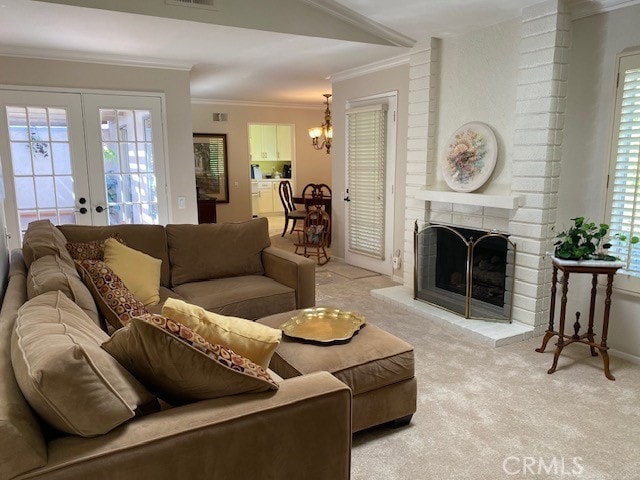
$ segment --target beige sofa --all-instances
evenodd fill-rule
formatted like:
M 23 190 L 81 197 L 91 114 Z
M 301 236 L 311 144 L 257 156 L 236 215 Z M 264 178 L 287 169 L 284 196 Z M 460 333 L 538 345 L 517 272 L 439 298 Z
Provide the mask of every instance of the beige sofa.
M 105 238 L 118 233 L 128 246 L 162 260 L 160 302 L 170 296 L 181 299 L 217 313 L 255 320 L 271 314 L 315 306 L 315 262 L 292 253 L 270 247 L 267 218 L 258 218 L 247 222 L 223 224 L 179 225 L 156 226 L 152 225 L 122 225 L 102 227 L 67 225 L 58 227 L 69 242 L 85 242 Z
M 25 245 L 24 252 L 15 249 L 11 256 L 8 284 L 0 314 L 0 479 L 27 478 L 67 479 L 138 479 L 217 479 L 298 478 L 303 475 L 311 479 L 349 479 L 351 440 L 351 392 L 344 384 L 325 371 L 279 381 L 279 389 L 260 393 L 247 393 L 200 401 L 159 411 L 131 419 L 105 434 L 89 437 L 61 433 L 51 428 L 34 413 L 19 387 L 11 360 L 11 339 L 20 307 L 27 303 L 27 268 L 37 255 L 55 255 L 55 249 L 47 250 L 54 240 L 46 239 L 38 245 Z M 204 225 L 87 227 L 65 226 L 59 228 L 70 241 L 82 241 L 103 238 L 117 231 L 129 246 L 162 259 L 163 297 L 176 296 L 218 312 L 255 318 L 281 311 L 314 305 L 313 262 L 269 247 L 266 222 L 259 220 L 237 225 Z M 263 274 L 255 271 L 255 258 L 260 258 Z M 70 400 L 75 402 L 74 392 L 69 392 Z

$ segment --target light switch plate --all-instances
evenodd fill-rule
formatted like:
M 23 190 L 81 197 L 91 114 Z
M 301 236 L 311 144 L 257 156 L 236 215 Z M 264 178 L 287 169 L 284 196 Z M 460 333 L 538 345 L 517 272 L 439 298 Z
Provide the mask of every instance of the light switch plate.
M 181 209 L 185 209 L 186 207 L 186 198 L 183 196 L 179 196 L 178 199 L 178 208 Z

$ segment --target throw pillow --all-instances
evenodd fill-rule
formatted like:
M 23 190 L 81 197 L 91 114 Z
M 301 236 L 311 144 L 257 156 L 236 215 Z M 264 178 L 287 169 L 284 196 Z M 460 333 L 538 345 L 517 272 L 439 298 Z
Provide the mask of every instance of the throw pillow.
M 104 260 L 104 251 L 106 238 L 99 240 L 95 240 L 87 242 L 69 242 L 66 244 L 66 248 L 71 256 L 75 261 L 80 261 L 88 259 L 93 260 Z M 120 234 L 115 233 L 109 238 L 112 238 L 124 245 L 125 243 Z
M 123 367 L 99 346 L 110 337 L 86 317 L 80 308 L 60 292 L 49 292 L 28 301 L 19 309 L 12 336 L 11 357 L 16 380 L 24 396 L 35 411 L 48 423 L 55 428 L 64 432 L 84 436 L 93 436 L 106 433 L 134 416 L 138 408 L 153 401 L 154 397 Z
M 23 253 L 26 266 L 29 268 L 32 262 L 43 256 L 50 255 L 57 255 L 66 263 L 73 267 L 73 260 L 68 252 L 66 248 L 66 239 L 62 233 L 48 220 L 40 220 L 29 223 L 23 239 Z
M 85 260 L 77 263 L 81 272 L 82 278 L 92 294 L 102 314 L 111 326 L 118 329 L 127 324 L 131 318 L 148 313 L 144 305 L 130 292 L 122 281 L 103 261 L 95 260 Z
M 183 325 L 165 317 L 156 315 L 147 315 L 133 319 L 128 326 L 117 331 L 101 346 L 116 358 L 119 362 L 162 399 L 170 403 L 179 404 L 237 394 L 251 392 L 260 392 L 277 389 L 279 385 L 273 381 L 265 369 L 223 346 L 209 343 L 199 335 Z
M 104 256 L 105 264 L 111 268 L 121 279 L 130 291 L 145 305 L 154 305 L 158 303 L 160 299 L 159 293 L 161 269 L 162 261 L 146 254 L 123 245 L 114 239 L 110 238 L 105 241 Z
M 91 319 L 96 325 L 100 326 L 100 319 L 96 305 L 92 295 L 88 289 L 83 283 L 76 269 L 62 261 L 59 256 L 50 255 L 46 255 L 34 261 L 28 271 L 27 278 L 27 298 L 31 299 L 37 296 L 50 291 L 62 291 L 66 296 L 77 304 Z
M 280 342 L 282 334 L 281 330 L 240 318 L 220 315 L 206 310 L 198 306 L 189 304 L 181 300 L 169 298 L 165 301 L 161 314 L 190 328 L 209 342 L 224 345 L 240 355 L 267 369 L 272 356 Z

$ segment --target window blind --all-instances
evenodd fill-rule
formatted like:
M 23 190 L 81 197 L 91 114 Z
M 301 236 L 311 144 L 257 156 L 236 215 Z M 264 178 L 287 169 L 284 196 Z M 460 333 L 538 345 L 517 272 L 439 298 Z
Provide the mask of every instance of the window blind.
M 609 182 L 611 211 L 610 216 L 610 232 L 612 239 L 617 233 L 628 236 L 635 235 L 640 235 L 640 175 L 639 164 L 640 142 L 640 55 L 636 56 L 638 68 L 627 69 L 620 72 L 620 81 L 624 81 L 618 95 L 618 124 L 617 149 L 615 155 L 615 166 L 610 176 Z M 621 242 L 614 239 L 610 250 L 611 254 L 620 258 L 627 265 L 623 268 L 628 273 L 635 276 L 640 276 L 640 249 L 628 241 Z
M 375 105 L 371 106 L 347 109 L 347 184 L 350 200 L 349 204 L 348 247 L 350 251 L 384 260 L 385 244 L 385 173 L 386 105 Z

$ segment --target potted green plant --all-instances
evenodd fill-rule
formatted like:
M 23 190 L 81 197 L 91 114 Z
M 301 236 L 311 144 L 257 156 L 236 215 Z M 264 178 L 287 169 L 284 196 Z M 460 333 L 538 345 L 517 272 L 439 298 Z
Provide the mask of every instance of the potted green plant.
M 620 260 L 616 256 L 609 255 L 606 251 L 613 245 L 609 242 L 604 242 L 609 232 L 609 225 L 605 224 L 596 224 L 587 220 L 583 217 L 578 217 L 570 219 L 574 222 L 572 226 L 556 235 L 555 249 L 554 253 L 555 257 L 565 260 L 594 260 L 611 261 Z M 623 234 L 616 234 L 610 239 L 615 239 L 621 241 L 627 241 L 627 236 Z M 637 236 L 633 236 L 628 240 L 633 244 L 637 244 L 640 240 Z

